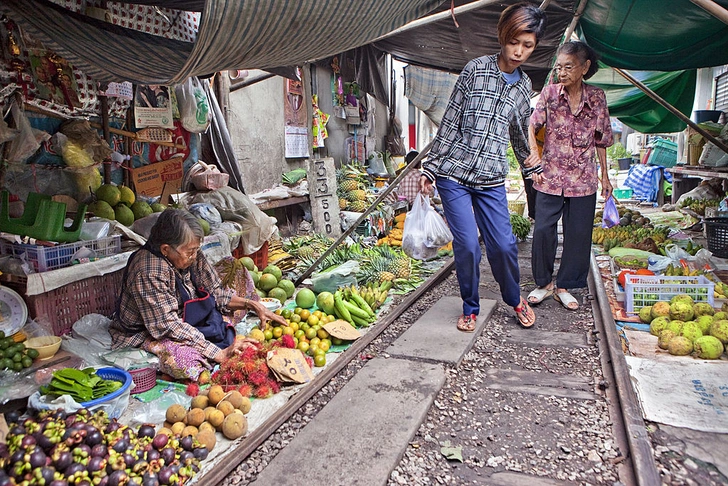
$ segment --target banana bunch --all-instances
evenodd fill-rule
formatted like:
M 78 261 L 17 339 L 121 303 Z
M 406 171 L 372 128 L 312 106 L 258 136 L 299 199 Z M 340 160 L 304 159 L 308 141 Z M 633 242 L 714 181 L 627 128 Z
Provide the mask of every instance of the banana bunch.
M 728 298 L 728 284 L 723 283 L 722 281 L 717 281 L 719 282 L 715 282 L 714 289 L 714 298 L 719 299 L 724 299 Z
M 510 213 L 510 222 L 512 227 L 512 231 L 515 236 L 520 240 L 525 240 L 527 237 L 531 229 L 531 224 L 529 220 L 524 217 L 520 215 L 515 213 Z
M 335 302 L 334 314 L 339 318 L 347 321 L 355 327 L 368 327 L 376 320 L 375 309 L 381 305 L 386 299 L 387 293 L 393 282 L 386 282 L 376 288 L 376 292 L 374 286 L 361 289 L 355 286 L 345 287 L 338 290 L 334 293 L 334 304 Z
M 669 264 L 664 273 L 665 276 L 695 276 L 702 275 L 706 272 L 700 269 L 692 269 L 692 271 L 689 267 L 679 266 L 674 266 L 673 264 Z
M 268 264 L 278 266 L 283 271 L 289 271 L 294 269 L 297 263 L 295 257 L 282 248 L 280 241 L 279 241 L 274 244 L 273 242 L 269 243 L 268 258 Z

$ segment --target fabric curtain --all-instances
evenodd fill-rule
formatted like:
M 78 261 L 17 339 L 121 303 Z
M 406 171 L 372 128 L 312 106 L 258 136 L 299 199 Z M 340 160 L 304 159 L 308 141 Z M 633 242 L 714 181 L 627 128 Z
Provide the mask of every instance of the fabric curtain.
M 411 65 L 407 65 L 404 70 L 405 78 L 405 87 L 404 94 L 417 108 L 424 112 L 433 123 L 439 126 L 446 109 L 448 101 L 457 79 L 456 75 L 450 73 Z

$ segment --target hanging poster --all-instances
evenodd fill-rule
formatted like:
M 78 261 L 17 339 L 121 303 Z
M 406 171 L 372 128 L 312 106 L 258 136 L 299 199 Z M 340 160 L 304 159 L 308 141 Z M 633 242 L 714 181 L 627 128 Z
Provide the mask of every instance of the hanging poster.
M 160 127 L 174 129 L 172 107 L 169 89 L 167 86 L 155 85 L 138 85 L 136 91 L 134 102 L 134 108 L 135 124 L 137 128 L 152 127 Z
M 296 68 L 297 79 L 286 79 L 284 85 L 284 105 L 285 127 L 285 158 L 304 158 L 309 156 L 309 132 L 307 126 L 307 111 L 304 102 L 304 91 L 302 79 L 302 71 L 298 68 Z
M 57 104 L 64 105 L 71 107 L 79 107 L 80 104 L 77 92 L 78 88 L 72 66 L 64 59 L 52 53 L 32 53 L 28 55 L 34 77 L 34 81 L 39 97 Z

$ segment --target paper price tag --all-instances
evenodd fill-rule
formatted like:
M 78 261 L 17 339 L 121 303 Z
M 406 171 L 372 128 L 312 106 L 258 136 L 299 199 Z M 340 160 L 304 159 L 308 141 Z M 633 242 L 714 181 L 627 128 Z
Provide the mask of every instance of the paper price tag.
M 323 327 L 330 335 L 343 340 L 350 341 L 356 340 L 361 336 L 360 332 L 356 329 L 347 321 L 339 319 L 325 324 Z
M 313 374 L 303 354 L 298 349 L 278 348 L 267 353 L 267 362 L 268 366 L 282 382 L 306 383 L 310 381 L 314 378 Z

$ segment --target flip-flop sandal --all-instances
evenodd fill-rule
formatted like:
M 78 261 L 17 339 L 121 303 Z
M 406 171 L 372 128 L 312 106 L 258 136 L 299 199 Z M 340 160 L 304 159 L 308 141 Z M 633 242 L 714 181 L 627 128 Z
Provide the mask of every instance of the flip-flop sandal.
M 554 287 L 549 288 L 541 287 L 542 288 L 537 288 L 530 292 L 527 298 L 528 304 L 538 304 L 542 302 L 549 296 L 553 295 L 554 291 Z
M 579 302 L 567 291 L 556 293 L 554 295 L 554 299 L 562 304 L 562 306 L 568 310 L 574 311 L 579 309 Z M 575 303 L 575 307 L 571 306 Z
M 518 321 L 521 326 L 525 328 L 531 328 L 535 323 L 536 317 L 533 311 L 526 300 L 521 297 L 521 301 L 519 305 L 514 308 L 516 315 Z
M 474 332 L 476 327 L 477 320 L 477 316 L 474 314 L 467 316 L 462 314 L 458 320 L 457 329 L 463 332 Z

